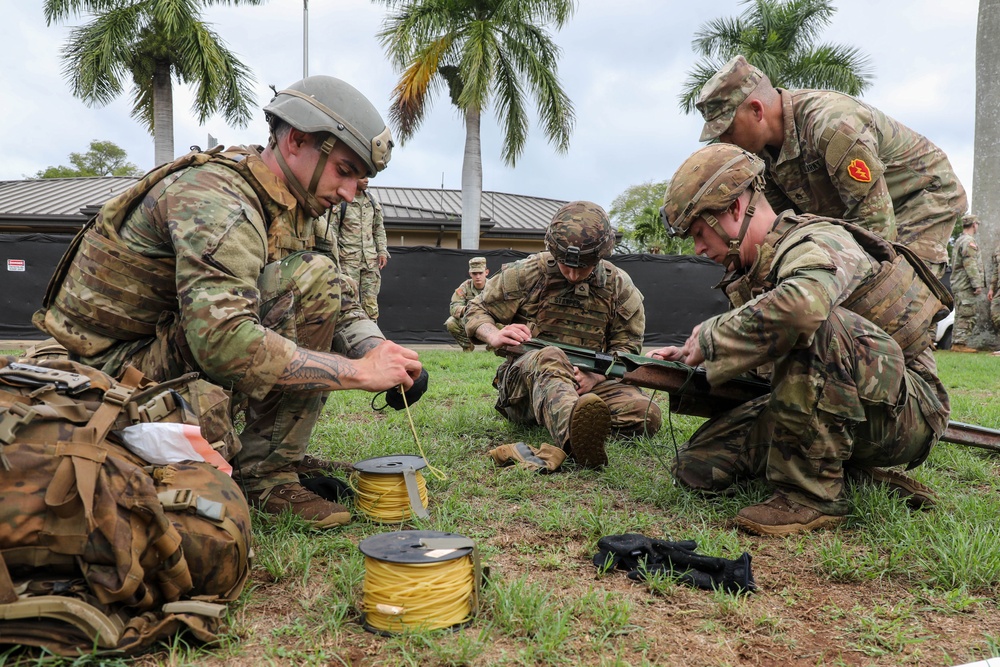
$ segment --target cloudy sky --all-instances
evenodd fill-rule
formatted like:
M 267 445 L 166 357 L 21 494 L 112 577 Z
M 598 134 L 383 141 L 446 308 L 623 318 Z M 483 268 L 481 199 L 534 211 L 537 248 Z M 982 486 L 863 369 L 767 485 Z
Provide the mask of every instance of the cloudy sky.
M 700 118 L 681 113 L 677 100 L 683 80 L 696 59 L 689 42 L 706 20 L 739 14 L 744 8 L 737 0 L 580 0 L 576 16 L 555 38 L 562 49 L 560 76 L 576 110 L 577 122 L 568 154 L 557 154 L 533 124 L 525 152 L 514 169 L 500 161 L 500 135 L 493 115 L 483 115 L 484 189 L 564 199 L 589 199 L 606 206 L 630 184 L 666 179 L 698 145 Z M 839 0 L 839 10 L 822 40 L 851 44 L 872 56 L 876 80 L 864 99 L 929 138 L 946 151 L 966 187 L 971 189 L 974 135 L 976 0 L 938 0 Z M 130 117 L 129 93 L 105 108 L 90 108 L 73 97 L 62 74 L 60 51 L 70 28 L 84 19 L 47 28 L 39 0 L 0 0 L 0 91 L 0 180 L 19 179 L 52 165 L 68 164 L 68 153 L 85 151 L 93 139 L 110 140 L 126 149 L 130 160 L 144 169 L 153 167 L 152 138 Z M 309 74 L 328 74 L 350 81 L 385 112 L 396 77 L 375 37 L 384 17 L 384 8 L 366 0 L 309 0 Z M 214 7 L 204 17 L 256 76 L 259 107 L 270 99 L 269 83 L 282 88 L 303 75 L 303 0 L 272 0 L 260 7 Z M 419 135 L 394 151 L 390 168 L 378 176 L 377 185 L 460 188 L 464 127 L 446 98 L 438 97 Z M 259 111 L 246 129 L 231 128 L 218 116 L 199 126 L 190 110 L 191 90 L 175 85 L 175 148 L 181 154 L 194 143 L 205 147 L 209 133 L 224 143 L 264 143 L 267 132 Z

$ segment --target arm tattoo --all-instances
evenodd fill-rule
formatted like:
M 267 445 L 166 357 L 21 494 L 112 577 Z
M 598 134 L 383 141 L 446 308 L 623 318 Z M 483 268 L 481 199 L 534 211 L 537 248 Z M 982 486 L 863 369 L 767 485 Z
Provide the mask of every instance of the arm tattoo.
M 305 349 L 300 349 L 279 378 L 279 384 L 301 391 L 318 390 L 325 390 L 330 391 L 343 387 L 342 378 L 354 376 L 357 371 L 346 358 L 335 355 L 321 353 Z

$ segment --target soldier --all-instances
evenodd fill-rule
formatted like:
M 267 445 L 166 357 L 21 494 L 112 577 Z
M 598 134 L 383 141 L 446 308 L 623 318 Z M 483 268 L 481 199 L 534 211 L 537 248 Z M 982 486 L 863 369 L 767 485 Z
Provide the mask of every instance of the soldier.
M 469 279 L 465 280 L 454 292 L 451 298 L 449 309 L 450 316 L 445 323 L 446 329 L 455 339 L 465 352 L 471 352 L 475 350 L 475 346 L 470 340 L 465 330 L 467 304 L 482 292 L 489 274 L 485 257 L 475 257 L 469 260 Z
M 320 528 L 349 522 L 349 510 L 303 488 L 298 475 L 328 466 L 304 453 L 328 391 L 345 389 L 384 390 L 401 384 L 408 389 L 422 369 L 416 353 L 387 340 L 359 306 L 330 254 L 313 251 L 315 220 L 331 207 L 354 198 L 358 180 L 385 168 L 393 145 L 389 130 L 371 103 L 349 84 L 328 76 L 311 76 L 279 92 L 264 109 L 271 133 L 268 146 L 235 147 L 216 153 L 193 153 L 156 169 L 119 197 L 110 200 L 67 257 L 68 269 L 52 281 L 53 295 L 34 322 L 70 350 L 74 358 L 115 376 L 129 363 L 157 382 L 194 372 L 234 393 L 234 405 L 246 399 L 246 425 L 240 437 L 243 449 L 233 465 L 251 503 L 271 514 L 289 510 Z
M 776 89 L 759 69 L 748 64 L 742 55 L 731 60 L 705 84 L 696 105 L 706 121 L 700 140 L 720 139 L 762 156 L 767 166 L 768 181 L 765 196 L 775 211 L 787 210 L 845 219 L 859 219 L 862 226 L 892 242 L 896 240 L 911 248 L 940 277 L 944 276 L 948 260 L 947 244 L 958 220 L 967 208 L 966 193 L 944 153 L 926 138 L 874 108 L 844 94 L 832 91 Z
M 547 250 L 511 264 L 487 282 L 483 292 L 469 304 L 466 314 L 466 330 L 470 340 L 481 340 L 493 348 L 515 346 L 533 337 L 605 352 L 640 353 L 645 325 L 643 298 L 626 273 L 604 259 L 611 254 L 615 238 L 606 212 L 595 203 L 579 201 L 563 205 L 554 215 L 545 236 Z M 605 443 L 612 429 L 624 435 L 656 434 L 662 421 L 659 409 L 639 389 L 572 366 L 562 350 L 547 346 L 501 364 L 493 382 L 498 391 L 497 410 L 511 422 L 544 424 L 555 443 L 544 460 L 549 471 L 558 467 L 569 453 L 584 467 L 597 468 L 607 464 Z M 490 453 L 498 463 L 505 463 L 500 453 Z
M 980 253 L 975 236 L 979 227 L 978 217 L 974 215 L 966 215 L 963 220 L 963 230 L 955 242 L 952 252 L 952 263 L 951 286 L 955 301 L 955 321 L 953 327 L 953 341 L 952 350 L 958 352 L 976 352 L 976 348 L 968 346 L 969 338 L 975 329 L 979 305 L 984 288 L 984 275 Z
M 884 482 L 915 506 L 933 503 L 933 492 L 906 476 L 874 466 L 919 465 L 948 425 L 949 401 L 945 388 L 928 366 L 931 356 L 928 327 L 946 291 L 926 267 L 892 262 L 893 248 L 872 233 L 842 221 L 786 211 L 778 215 L 762 196 L 765 165 L 758 157 L 731 144 L 714 144 L 696 152 L 684 162 L 670 182 L 662 212 L 669 231 L 694 238 L 696 252 L 732 269 L 723 281 L 733 309 L 697 325 L 682 347 L 665 347 L 650 353 L 653 357 L 705 366 L 710 384 L 717 385 L 752 370 L 771 365 L 771 394 L 709 419 L 679 451 L 674 470 L 676 481 L 697 491 L 720 492 L 751 478 L 764 477 L 776 490 L 766 502 L 740 510 L 735 521 L 746 530 L 763 535 L 782 535 L 840 524 L 849 512 L 844 473 L 850 468 L 860 480 Z M 921 269 L 935 288 L 913 277 Z
M 368 176 L 358 181 L 359 195 L 351 202 L 341 202 L 339 216 L 331 211 L 332 232 L 336 238 L 341 271 L 355 281 L 363 308 L 372 320 L 377 320 L 379 314 L 377 298 L 380 291 L 381 281 L 380 271 L 384 268 L 389 259 L 382 206 L 368 190 Z
M 1000 266 L 1000 244 L 994 249 L 992 257 L 991 278 L 987 295 L 989 303 L 990 316 L 995 329 L 1000 333 L 1000 297 Z M 999 354 L 995 351 L 994 354 Z

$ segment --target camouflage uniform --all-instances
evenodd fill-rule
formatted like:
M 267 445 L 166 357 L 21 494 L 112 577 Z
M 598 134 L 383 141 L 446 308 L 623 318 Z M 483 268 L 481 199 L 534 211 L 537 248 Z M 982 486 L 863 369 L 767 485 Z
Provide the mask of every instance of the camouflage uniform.
M 454 292 L 451 298 L 449 309 L 450 316 L 445 323 L 445 327 L 463 349 L 474 349 L 474 346 L 466 332 L 466 320 L 465 315 L 469 303 L 483 291 L 476 288 L 471 277 L 462 283 Z
M 767 164 L 767 187 L 764 193 L 775 211 L 787 210 L 851 220 L 891 241 L 897 240 L 912 249 L 940 277 L 944 275 L 948 259 L 947 245 L 956 224 L 968 207 L 966 193 L 944 153 L 926 138 L 878 110 L 845 94 L 832 91 L 778 89 L 782 106 L 784 138 L 779 152 L 768 145 L 761 153 Z M 701 140 L 713 139 L 726 130 L 732 119 L 730 112 L 748 97 L 762 77 L 761 73 L 740 56 L 732 60 L 704 86 L 697 105 L 707 120 Z
M 527 324 L 536 336 L 557 342 L 610 352 L 640 353 L 642 346 L 645 318 L 641 294 L 626 273 L 609 262 L 601 260 L 587 280 L 574 286 L 562 276 L 551 253 L 545 251 L 508 265 L 488 281 L 482 293 L 468 305 L 465 330 L 471 339 L 483 324 L 501 326 L 514 322 Z M 569 440 L 570 416 L 579 396 L 574 383 L 574 369 L 563 351 L 553 347 L 547 347 L 506 362 L 499 367 L 493 383 L 499 393 L 496 408 L 505 418 L 518 423 L 537 423 L 546 427 L 557 446 L 565 449 Z M 620 433 L 629 435 L 656 434 L 661 424 L 660 410 L 638 388 L 607 378 L 592 389 L 610 408 L 612 428 Z M 583 330 L 588 326 L 595 330 L 597 319 L 601 320 L 599 334 Z
M 709 381 L 714 385 L 772 363 L 772 393 L 707 421 L 679 451 L 675 475 L 681 483 L 693 488 L 720 492 L 741 481 L 764 476 L 791 500 L 831 516 L 849 512 L 844 492 L 844 466 L 919 465 L 948 424 L 949 404 L 947 393 L 933 371 L 931 352 L 926 348 L 907 363 L 898 343 L 877 325 L 841 305 L 881 268 L 845 228 L 833 222 L 780 214 L 774 225 L 785 224 L 789 229 L 773 246 L 764 244 L 745 279 L 754 297 L 701 325 L 699 340 Z
M 329 255 L 313 251 L 315 221 L 303 212 L 290 191 L 259 158 L 259 148 L 228 150 L 247 167 L 238 173 L 231 167 L 210 163 L 180 170 L 155 183 L 124 221 L 118 242 L 160 268 L 176 286 L 175 309 L 163 309 L 151 336 L 115 341 L 110 331 L 104 337 L 94 336 L 86 327 L 69 322 L 70 331 L 111 343 L 108 348 L 79 360 L 115 376 L 128 363 L 160 382 L 195 370 L 235 394 L 235 405 L 246 399 L 246 426 L 241 436 L 243 450 L 234 466 L 249 492 L 299 480 L 294 468 L 306 451 L 309 437 L 326 397 L 324 393 L 286 392 L 274 386 L 299 346 L 317 351 L 346 353 L 364 338 L 384 338 L 374 323 L 366 316 Z M 65 285 L 77 279 L 86 268 L 78 259 L 70 265 Z M 124 281 L 118 287 L 126 300 L 136 288 Z M 107 271 L 106 281 L 117 276 Z
M 341 271 L 356 282 L 363 308 L 374 321 L 379 315 L 377 298 L 380 291 L 381 281 L 378 257 L 389 258 L 382 206 L 367 189 L 357 193 L 353 202 L 346 204 L 340 217 L 341 209 L 334 209 L 330 214 L 333 232 L 336 238 Z
M 951 287 L 955 300 L 955 320 L 953 328 L 953 346 L 966 345 L 976 326 L 977 321 L 978 305 L 982 300 L 982 293 L 984 286 L 984 275 L 979 248 L 974 235 L 962 232 L 956 240 L 952 252 L 952 264 Z

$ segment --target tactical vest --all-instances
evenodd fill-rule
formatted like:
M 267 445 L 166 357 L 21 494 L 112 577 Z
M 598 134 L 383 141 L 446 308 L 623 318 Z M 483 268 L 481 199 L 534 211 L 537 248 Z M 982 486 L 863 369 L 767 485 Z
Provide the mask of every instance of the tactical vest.
M 539 296 L 539 309 L 535 321 L 536 337 L 589 348 L 595 350 L 605 351 L 608 327 L 614 316 L 616 306 L 614 295 L 607 285 L 607 278 L 601 286 L 586 281 L 573 286 L 560 273 L 557 262 L 549 253 L 539 253 L 535 258 L 544 277 L 544 283 Z M 602 270 L 600 264 L 597 270 Z
M 779 248 L 789 233 L 806 225 L 822 222 L 835 224 L 847 230 L 866 253 L 879 262 L 879 270 L 855 290 L 841 305 L 875 324 L 891 336 L 899 345 L 908 363 L 931 345 L 930 325 L 942 317 L 953 305 L 952 297 L 945 287 L 910 249 L 898 243 L 890 243 L 872 232 L 851 223 L 835 219 L 809 215 L 784 216 L 766 236 L 759 250 L 759 256 L 752 272 L 738 278 L 724 288 L 732 306 L 737 308 L 754 298 L 773 289 L 778 283 L 772 265 L 779 251 L 786 252 L 791 248 Z
M 46 291 L 42 309 L 33 315 L 33 323 L 59 340 L 70 352 L 87 358 L 100 354 L 119 342 L 153 336 L 162 311 L 177 311 L 175 258 L 149 258 L 127 247 L 119 235 L 121 227 L 136 207 L 158 183 L 179 178 L 181 170 L 211 162 L 234 170 L 251 186 L 258 198 L 257 207 L 264 215 L 268 229 L 268 261 L 280 259 L 291 252 L 312 247 L 314 243 L 311 226 L 306 236 L 299 236 L 292 215 L 276 215 L 268 195 L 254 174 L 255 170 L 267 167 L 250 151 L 223 152 L 217 148 L 206 152 L 192 152 L 151 171 L 126 191 L 103 206 L 99 214 L 77 234 L 59 263 Z M 68 270 L 75 264 L 76 271 Z

